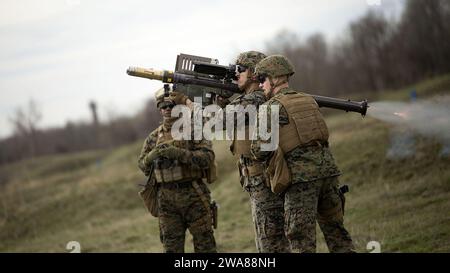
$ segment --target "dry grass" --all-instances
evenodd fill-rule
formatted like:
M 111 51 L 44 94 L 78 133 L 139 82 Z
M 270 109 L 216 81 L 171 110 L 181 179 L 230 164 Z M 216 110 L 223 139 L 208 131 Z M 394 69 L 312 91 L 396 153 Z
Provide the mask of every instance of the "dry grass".
M 157 220 L 147 213 L 137 194 L 138 185 L 145 180 L 135 164 L 141 146 L 140 142 L 110 151 L 96 151 L 60 156 L 43 157 L 0 167 L 0 252 L 68 252 L 65 248 L 68 241 L 79 241 L 83 252 L 161 252 Z M 362 118 L 355 114 L 343 113 L 326 118 L 331 134 L 331 146 L 338 164 L 344 173 L 340 183 L 350 185 L 350 191 L 347 195 L 346 224 L 356 244 L 358 251 L 365 252 L 367 243 L 372 240 L 379 241 L 383 252 L 450 252 L 450 244 L 450 159 L 439 157 L 440 144 L 431 139 L 418 138 L 416 156 L 407 160 L 393 161 L 386 159 L 386 150 L 389 144 L 387 125 L 370 118 Z M 219 226 L 215 233 L 219 252 L 255 252 L 254 235 L 247 192 L 243 192 L 238 181 L 235 159 L 230 155 L 227 142 L 216 142 L 214 146 L 219 167 L 219 181 L 211 186 L 212 196 L 219 204 Z M 318 252 L 327 252 L 323 237 L 319 235 Z M 190 234 L 185 247 L 188 252 L 193 252 Z

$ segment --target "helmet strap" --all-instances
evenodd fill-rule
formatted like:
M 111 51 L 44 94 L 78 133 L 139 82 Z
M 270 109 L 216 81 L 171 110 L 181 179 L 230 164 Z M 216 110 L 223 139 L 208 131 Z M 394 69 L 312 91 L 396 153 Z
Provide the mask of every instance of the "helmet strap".
M 248 68 L 247 78 L 242 89 L 245 92 L 249 93 L 254 90 L 248 90 L 253 88 L 250 87 L 255 83 L 258 83 L 259 86 L 259 84 L 258 80 L 254 77 L 254 74 L 252 69 Z
M 268 78 L 270 84 L 269 99 L 273 97 L 274 95 L 274 91 L 276 86 L 275 85 L 271 77 Z
M 277 82 L 276 84 L 274 83 L 272 78 L 270 77 L 268 78 L 270 85 L 270 90 L 269 94 L 271 98 L 272 97 L 275 95 L 275 89 L 280 86 L 288 82 L 288 80 L 286 78 Z

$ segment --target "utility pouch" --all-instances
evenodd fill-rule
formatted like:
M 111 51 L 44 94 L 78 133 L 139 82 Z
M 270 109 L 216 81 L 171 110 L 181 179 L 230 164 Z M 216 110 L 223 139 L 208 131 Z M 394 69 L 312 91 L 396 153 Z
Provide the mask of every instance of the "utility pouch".
M 291 184 L 291 175 L 286 161 L 284 157 L 284 153 L 280 146 L 279 146 L 272 157 L 268 164 L 267 170 L 267 174 L 269 179 L 272 192 L 278 194 L 284 192 Z
M 158 188 L 158 184 L 157 184 L 155 179 L 153 179 L 153 175 L 151 174 L 146 184 L 142 190 L 138 193 L 140 197 L 143 201 L 145 206 L 152 216 L 157 217 L 159 216 L 157 197 Z

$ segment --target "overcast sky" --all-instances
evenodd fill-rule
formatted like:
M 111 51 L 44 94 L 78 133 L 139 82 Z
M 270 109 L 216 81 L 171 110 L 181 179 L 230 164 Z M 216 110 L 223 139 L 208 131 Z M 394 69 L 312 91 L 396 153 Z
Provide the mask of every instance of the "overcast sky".
M 143 103 L 161 86 L 160 82 L 128 76 L 125 71 L 129 65 L 174 70 L 176 54 L 183 53 L 218 58 L 221 64 L 230 64 L 239 52 L 250 50 L 264 50 L 266 42 L 271 40 L 279 31 L 284 29 L 297 33 L 301 38 L 316 32 L 322 32 L 329 41 L 341 36 L 349 22 L 361 16 L 370 8 L 390 11 L 400 9 L 402 0 L 381 0 L 381 6 L 372 6 L 367 3 L 377 3 L 377 0 L 285 0 L 269 1 L 259 0 L 159 1 L 137 0 L 124 1 L 108 0 L 1 0 L 0 8 L 0 138 L 11 134 L 12 127 L 9 121 L 18 107 L 26 107 L 30 99 L 35 100 L 42 110 L 43 118 L 38 127 L 62 126 L 69 121 L 90 120 L 88 102 L 93 99 L 98 103 L 100 120 L 105 121 L 109 115 L 131 115 L 143 107 Z

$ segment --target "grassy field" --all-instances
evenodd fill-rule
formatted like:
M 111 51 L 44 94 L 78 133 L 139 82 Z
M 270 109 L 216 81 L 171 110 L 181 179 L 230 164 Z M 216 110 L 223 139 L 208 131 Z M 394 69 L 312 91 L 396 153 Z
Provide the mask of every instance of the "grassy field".
M 82 252 L 161 252 L 162 248 L 159 240 L 158 221 L 147 213 L 137 194 L 139 188 L 137 184 L 145 181 L 136 164 L 142 141 L 109 151 L 96 151 L 36 158 L 0 167 L 0 252 L 68 252 L 65 245 L 70 241 L 80 241 Z M 350 185 L 346 204 L 345 221 L 359 252 L 368 252 L 366 246 L 369 241 L 380 241 L 382 252 L 450 252 L 450 159 L 439 157 L 441 145 L 434 140 L 417 137 L 417 152 L 413 158 L 393 161 L 386 158 L 386 151 L 389 145 L 389 125 L 368 117 L 364 118 L 354 113 L 341 113 L 326 117 L 331 136 L 330 143 L 338 164 L 343 172 L 341 183 Z M 241 190 L 235 165 L 235 160 L 228 151 L 228 142 L 216 142 L 214 146 L 219 167 L 219 181 L 211 186 L 212 196 L 219 204 L 219 225 L 215 233 L 219 252 L 255 252 L 254 235 L 247 193 Z M 422 97 L 428 89 L 431 95 L 442 92 L 433 87 L 448 81 L 449 76 L 423 83 L 418 92 Z M 409 88 L 384 95 L 386 99 L 406 99 Z M 328 252 L 320 231 L 318 241 L 318 252 Z M 192 240 L 189 234 L 186 241 L 186 251 L 193 252 Z

